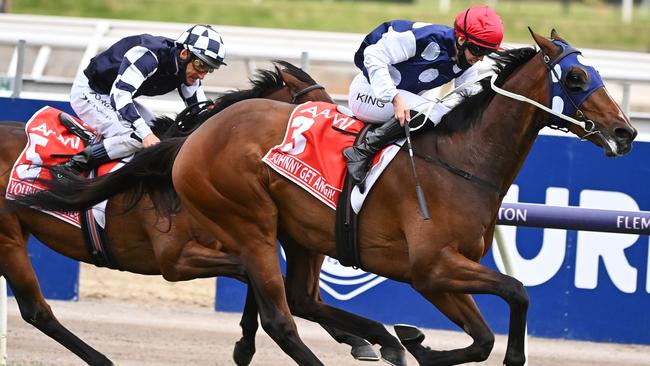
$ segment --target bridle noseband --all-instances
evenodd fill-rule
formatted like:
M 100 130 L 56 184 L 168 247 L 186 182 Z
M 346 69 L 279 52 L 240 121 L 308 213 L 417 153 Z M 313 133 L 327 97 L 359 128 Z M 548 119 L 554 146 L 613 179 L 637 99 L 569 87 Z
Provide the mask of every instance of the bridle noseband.
M 290 102 L 292 104 L 296 104 L 298 99 L 299 98 L 307 94 L 312 91 L 320 89 L 325 89 L 323 85 L 318 84 L 314 84 L 307 87 L 294 93 L 292 93 L 292 98 Z
M 581 55 L 580 51 L 574 49 L 569 45 L 554 39 L 552 42 L 562 48 L 563 52 L 553 60 L 546 54 L 541 52 L 542 61 L 548 72 L 549 94 L 549 100 L 552 107 L 550 108 L 540 103 L 521 95 L 507 91 L 495 85 L 498 74 L 492 75 L 490 84 L 492 89 L 497 93 L 510 98 L 531 104 L 553 115 L 546 125 L 550 128 L 563 131 L 568 133 L 567 122 L 572 123 L 582 128 L 587 133 L 580 138 L 585 140 L 588 136 L 601 133 L 596 127 L 595 123 L 586 117 L 584 113 L 579 109 L 579 105 L 592 93 L 604 85 L 597 71 L 593 68 L 582 65 L 592 76 L 590 84 L 587 89 L 579 93 L 573 93 L 567 88 L 565 79 L 560 77 L 557 70 L 559 67 L 560 72 L 565 72 L 569 70 L 562 70 L 562 63 L 568 56 L 575 55 Z M 576 119 L 564 113 L 564 100 L 568 100 L 575 113 Z M 562 110 L 556 112 L 556 107 L 553 105 L 556 98 L 560 98 L 561 106 Z M 567 59 L 565 63 L 572 62 Z M 576 102 L 575 97 L 580 99 Z M 576 58 L 575 62 L 580 63 Z

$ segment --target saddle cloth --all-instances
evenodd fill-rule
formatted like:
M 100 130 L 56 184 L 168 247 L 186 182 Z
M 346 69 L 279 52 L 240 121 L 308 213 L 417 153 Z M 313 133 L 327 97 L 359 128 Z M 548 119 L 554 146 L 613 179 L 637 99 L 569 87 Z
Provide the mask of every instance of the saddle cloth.
M 24 127 L 28 138 L 26 146 L 14 164 L 11 173 L 6 193 L 6 199 L 15 199 L 15 196 L 27 194 L 44 189 L 43 185 L 38 182 L 37 178 L 49 179 L 51 176 L 48 170 L 41 167 L 46 166 L 53 166 L 66 161 L 66 157 L 52 157 L 59 154 L 72 155 L 83 150 L 85 146 L 79 137 L 70 132 L 60 122 L 58 116 L 62 111 L 49 106 L 45 106 L 33 115 Z M 80 212 L 55 212 L 40 210 L 77 227 L 81 227 Z M 101 227 L 105 227 L 105 219 L 104 214 L 106 201 L 95 206 L 92 210 L 94 218 Z M 123 164 L 119 162 L 109 162 L 99 167 L 96 172 L 92 172 L 91 175 L 102 175 L 118 168 Z M 94 132 L 91 128 L 75 117 L 76 121 L 90 131 Z
M 307 102 L 296 107 L 290 117 L 284 138 L 281 144 L 272 148 L 262 159 L 265 163 L 277 172 L 304 189 L 329 207 L 335 210 L 339 195 L 342 190 L 347 169 L 342 151 L 353 144 L 356 136 L 364 126 L 364 123 L 338 111 L 335 104 L 320 102 Z M 365 198 L 376 180 L 400 149 L 398 145 L 389 145 L 375 156 L 366 185 L 366 191 L 362 195 L 356 186 L 352 193 L 352 207 L 358 213 Z

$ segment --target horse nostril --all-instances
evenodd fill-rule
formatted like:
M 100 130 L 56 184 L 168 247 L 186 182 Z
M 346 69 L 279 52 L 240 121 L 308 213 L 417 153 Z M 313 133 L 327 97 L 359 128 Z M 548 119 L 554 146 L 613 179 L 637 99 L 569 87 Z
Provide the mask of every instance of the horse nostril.
M 615 136 L 617 140 L 619 140 L 632 141 L 637 135 L 637 130 L 631 127 L 625 126 L 626 127 L 616 128 L 614 131 Z

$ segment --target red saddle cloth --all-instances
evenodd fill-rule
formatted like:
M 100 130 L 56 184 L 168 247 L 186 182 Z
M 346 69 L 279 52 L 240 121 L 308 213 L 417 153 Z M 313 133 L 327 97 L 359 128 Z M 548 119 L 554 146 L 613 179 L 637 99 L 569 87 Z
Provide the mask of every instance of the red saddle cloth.
M 45 106 L 31 117 L 24 127 L 28 138 L 26 146 L 14 164 L 11 173 L 6 194 L 6 199 L 15 199 L 16 195 L 28 194 L 38 190 L 44 190 L 44 187 L 35 178 L 43 178 L 47 179 L 51 177 L 48 170 L 41 167 L 57 165 L 66 161 L 67 157 L 52 157 L 61 154 L 70 155 L 75 154 L 83 150 L 85 146 L 79 137 L 70 132 L 60 122 L 58 116 L 63 112 L 53 107 Z M 80 217 L 79 212 L 57 212 L 43 211 L 75 226 L 80 227 Z M 115 168 L 120 162 L 110 162 L 99 167 L 97 175 L 106 174 Z M 95 132 L 80 120 L 75 118 L 77 122 L 92 132 Z
M 343 149 L 352 145 L 357 135 L 364 126 L 363 122 L 338 112 L 336 105 L 322 102 L 307 102 L 295 108 L 290 117 L 284 139 L 281 144 L 274 147 L 263 157 L 263 161 L 277 172 L 306 190 L 331 208 L 335 210 L 339 194 L 342 190 L 346 171 L 346 163 L 342 153 Z M 378 155 L 374 161 L 380 160 Z

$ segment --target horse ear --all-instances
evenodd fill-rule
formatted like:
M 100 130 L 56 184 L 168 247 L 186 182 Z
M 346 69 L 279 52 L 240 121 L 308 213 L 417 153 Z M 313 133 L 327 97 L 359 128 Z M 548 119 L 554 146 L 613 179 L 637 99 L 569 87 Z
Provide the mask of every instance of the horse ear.
M 529 27 L 528 28 L 530 33 L 535 42 L 540 48 L 544 53 L 551 57 L 556 56 L 560 51 L 558 46 L 557 46 L 548 39 L 536 33 Z
M 551 39 L 553 40 L 557 40 L 567 44 L 569 43 L 567 42 L 561 37 L 559 35 L 555 29 L 552 29 L 551 34 Z

